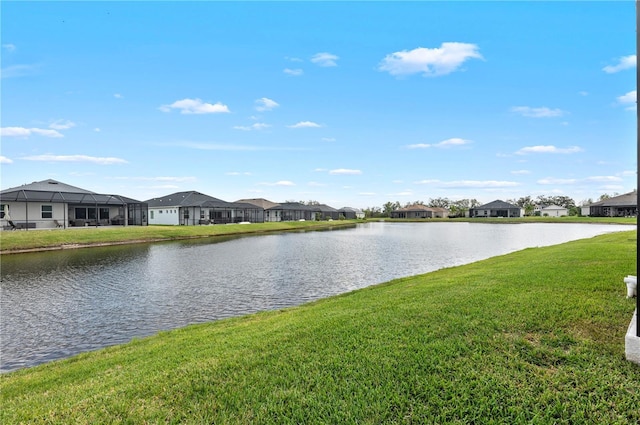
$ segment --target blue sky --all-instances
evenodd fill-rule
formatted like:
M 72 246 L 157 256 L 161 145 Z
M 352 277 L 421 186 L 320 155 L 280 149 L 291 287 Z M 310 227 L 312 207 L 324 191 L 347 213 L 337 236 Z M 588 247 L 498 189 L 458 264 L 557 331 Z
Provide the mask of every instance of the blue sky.
M 636 91 L 635 2 L 604 2 L 18 2 L 1 2 L 1 173 L 3 189 L 50 178 L 101 193 L 113 193 L 143 200 L 184 190 L 196 190 L 221 199 L 264 198 L 274 201 L 314 200 L 334 206 L 379 207 L 387 201 L 405 203 L 439 197 L 474 198 L 481 202 L 540 195 L 567 195 L 579 202 L 606 193 L 625 193 L 636 188 Z

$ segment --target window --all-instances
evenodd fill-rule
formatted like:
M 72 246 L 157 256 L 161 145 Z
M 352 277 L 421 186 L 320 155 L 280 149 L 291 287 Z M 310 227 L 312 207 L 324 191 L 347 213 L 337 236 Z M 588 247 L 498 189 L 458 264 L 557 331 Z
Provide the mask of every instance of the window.
M 150 210 L 150 218 L 153 219 L 154 219 L 154 211 L 152 210 Z
M 185 219 L 189 219 L 190 218 L 189 215 L 189 211 L 190 210 L 186 209 L 184 211 L 184 217 Z
M 87 217 L 86 212 L 86 208 L 75 208 L 75 219 L 86 219 Z
M 1 219 L 5 218 L 5 214 L 7 217 L 9 214 L 9 205 L 4 204 L 0 204 L 0 219 Z
M 41 208 L 41 218 L 52 218 L 53 216 L 53 212 L 52 205 L 42 205 Z
M 99 218 L 102 220 L 108 220 L 109 218 L 109 208 L 100 208 L 99 211 Z

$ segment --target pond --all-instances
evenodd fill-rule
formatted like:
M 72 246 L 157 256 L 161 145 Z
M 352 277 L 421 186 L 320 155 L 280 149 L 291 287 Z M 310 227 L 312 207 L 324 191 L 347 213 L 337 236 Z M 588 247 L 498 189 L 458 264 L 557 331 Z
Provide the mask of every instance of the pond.
M 379 223 L 363 223 L 353 228 L 321 231 L 287 233 L 219 239 L 106 247 L 2 256 L 1 278 L 0 371 L 5 372 L 128 341 L 164 330 L 255 312 L 293 306 L 401 277 L 420 274 L 446 267 L 464 264 L 530 247 L 551 245 L 616 231 L 633 230 L 636 226 L 585 224 Z

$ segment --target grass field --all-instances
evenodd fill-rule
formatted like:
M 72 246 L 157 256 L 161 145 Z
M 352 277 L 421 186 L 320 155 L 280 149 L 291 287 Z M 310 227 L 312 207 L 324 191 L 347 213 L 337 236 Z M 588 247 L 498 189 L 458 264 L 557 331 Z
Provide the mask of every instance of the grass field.
M 0 376 L 0 423 L 64 423 L 83 424 L 110 423 L 369 424 L 394 423 L 453 424 L 640 424 L 640 367 L 624 360 L 624 336 L 636 302 L 627 298 L 622 278 L 636 271 L 636 231 L 610 234 L 550 247 L 533 248 L 463 266 L 397 280 L 297 307 L 184 328 L 64 360 Z
M 81 228 L 5 231 L 0 231 L 0 253 L 9 253 L 27 250 L 73 248 L 105 244 L 147 242 L 235 235 L 242 234 L 297 230 L 313 230 L 343 226 L 352 226 L 361 221 L 353 220 L 344 220 L 340 221 L 298 221 L 240 224 L 203 226 L 116 226 Z

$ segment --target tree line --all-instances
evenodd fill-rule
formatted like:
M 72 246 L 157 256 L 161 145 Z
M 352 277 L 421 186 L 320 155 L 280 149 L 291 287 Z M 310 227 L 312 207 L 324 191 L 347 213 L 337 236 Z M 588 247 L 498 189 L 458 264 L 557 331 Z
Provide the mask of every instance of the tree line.
M 424 205 L 428 207 L 439 207 L 449 209 L 449 217 L 464 217 L 469 209 L 477 207 L 482 204 L 476 199 L 463 199 L 455 201 L 445 197 L 431 198 L 428 202 L 420 201 L 408 202 L 403 205 L 399 202 L 387 202 L 381 207 L 368 207 L 363 210 L 366 218 L 379 218 L 390 217 L 392 211 L 405 207 L 416 205 Z M 507 199 L 506 202 L 517 206 L 523 209 L 525 216 L 534 215 L 537 206 L 544 206 L 557 205 L 568 209 L 569 215 L 580 215 L 581 209 L 571 197 L 558 195 L 554 196 L 539 195 L 535 199 L 530 196 L 521 197 L 517 199 Z M 579 205 L 588 205 L 595 202 L 604 200 L 618 195 L 618 192 L 611 195 L 605 193 L 599 197 L 597 201 L 590 198 L 582 201 Z

